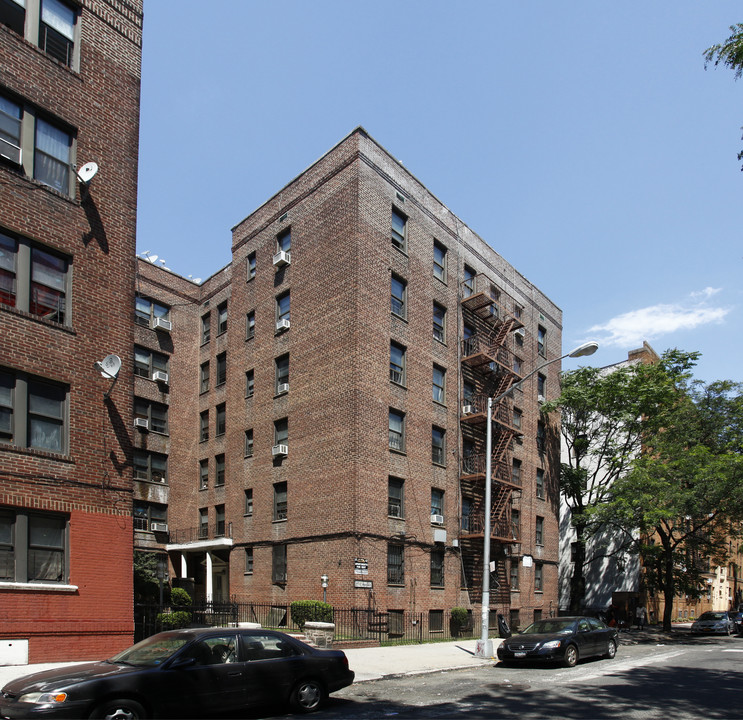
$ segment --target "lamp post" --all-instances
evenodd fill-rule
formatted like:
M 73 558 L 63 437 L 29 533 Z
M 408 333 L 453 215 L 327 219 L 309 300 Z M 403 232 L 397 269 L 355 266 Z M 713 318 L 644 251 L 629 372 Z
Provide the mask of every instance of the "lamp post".
M 321 575 L 321 585 L 323 589 L 323 603 L 326 603 L 327 593 L 327 589 L 329 580 L 329 576 L 326 574 Z
M 485 488 L 485 501 L 482 595 L 481 618 L 481 637 L 476 646 L 476 657 L 493 657 L 492 641 L 488 638 L 490 603 L 490 582 L 491 506 L 492 482 L 491 478 L 492 466 L 491 454 L 492 450 L 492 407 L 509 395 L 540 370 L 553 363 L 558 362 L 568 357 L 574 358 L 592 355 L 598 348 L 598 343 L 591 341 L 581 345 L 570 352 L 541 364 L 504 392 L 494 398 L 488 396 L 487 407 L 486 448 Z

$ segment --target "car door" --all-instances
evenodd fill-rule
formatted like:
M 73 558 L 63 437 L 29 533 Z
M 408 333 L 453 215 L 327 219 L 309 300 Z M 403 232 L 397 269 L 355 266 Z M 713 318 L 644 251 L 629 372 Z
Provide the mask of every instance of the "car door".
M 596 634 L 592 630 L 588 618 L 580 618 L 577 623 L 576 641 L 578 645 L 579 653 L 580 657 L 588 657 L 597 653 L 596 649 L 597 641 Z
M 302 673 L 306 663 L 302 652 L 282 635 L 258 631 L 241 634 L 241 656 L 244 660 L 244 677 L 249 706 L 266 703 L 282 703 L 286 701 L 295 683 Z
M 602 622 L 594 618 L 587 618 L 589 624 L 591 629 L 591 633 L 593 637 L 594 651 L 595 654 L 604 654 L 608 648 L 608 642 L 610 635 L 610 629 Z

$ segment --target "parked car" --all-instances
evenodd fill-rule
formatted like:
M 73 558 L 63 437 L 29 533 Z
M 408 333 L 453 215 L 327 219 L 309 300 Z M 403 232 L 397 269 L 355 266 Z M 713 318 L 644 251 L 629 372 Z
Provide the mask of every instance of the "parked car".
M 68 666 L 31 675 L 11 681 L 3 689 L 0 698 L 0 718 L 112 718 L 134 720 L 139 718 L 186 717 L 208 718 L 215 714 L 232 713 L 269 703 L 288 702 L 297 712 L 315 711 L 331 692 L 352 684 L 354 676 L 342 651 L 316 649 L 284 633 L 260 629 L 209 628 L 176 630 L 157 634 L 104 661 Z
M 733 633 L 740 634 L 743 630 L 743 611 L 739 610 L 733 610 L 728 612 L 729 617 L 733 623 Z
M 726 611 L 708 611 L 703 613 L 697 620 L 692 623 L 691 632 L 695 634 L 724 634 L 729 635 L 734 632 L 734 622 Z
M 593 656 L 602 656 L 610 659 L 615 656 L 618 643 L 618 631 L 597 618 L 580 616 L 581 617 L 559 617 L 535 621 L 522 632 L 503 641 L 497 651 L 498 659 L 505 664 L 520 662 L 539 661 L 560 662 L 568 667 L 572 667 L 581 659 Z

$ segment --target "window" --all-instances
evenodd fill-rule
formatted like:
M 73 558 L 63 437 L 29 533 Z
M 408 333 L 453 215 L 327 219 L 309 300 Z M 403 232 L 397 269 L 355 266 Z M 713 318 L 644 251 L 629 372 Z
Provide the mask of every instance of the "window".
M 288 418 L 283 418 L 274 422 L 274 445 L 288 445 Z
M 389 517 L 404 518 L 404 482 L 402 479 L 390 477 L 388 480 L 388 513 Z
M 285 584 L 287 581 L 287 544 L 279 544 L 272 547 L 272 582 L 275 584 Z
M 539 421 L 537 427 L 536 445 L 538 452 L 543 453 L 546 449 L 546 430 L 545 426 L 543 422 Z
M 444 466 L 446 464 L 445 443 L 445 430 L 435 426 L 432 426 L 432 463 Z
M 389 448 L 403 453 L 405 449 L 404 424 L 405 414 L 391 408 L 389 411 Z
M 430 559 L 430 582 L 431 586 L 442 587 L 444 586 L 444 549 L 436 547 L 431 550 Z
M 252 428 L 245 431 L 245 436 L 244 457 L 252 457 L 254 452 L 254 447 L 253 432 Z
M 222 403 L 216 406 L 216 412 L 215 436 L 221 436 L 225 434 L 226 430 L 226 405 Z
M 225 482 L 225 454 L 219 454 L 215 456 L 215 486 L 224 486 Z
M 513 484 L 521 486 L 521 468 L 522 464 L 521 460 L 514 458 L 512 462 L 512 475 L 511 479 Z
M 515 332 L 514 335 L 515 345 L 518 347 L 523 347 L 524 343 L 524 334 L 521 332 Z
M 227 368 L 226 357 L 226 352 L 222 352 L 216 356 L 216 386 L 223 385 L 226 381 Z
M 254 394 L 254 370 L 253 369 L 246 371 L 246 398 L 251 398 Z
M 48 382 L 20 372 L 15 373 L 0 370 L 0 441 L 20 447 L 25 447 L 60 453 L 67 452 L 67 388 L 61 385 Z
M 0 302 L 30 313 L 44 319 L 64 324 L 69 324 L 69 317 L 67 311 L 67 300 L 70 290 L 70 262 L 65 257 L 47 251 L 25 239 L 0 232 Z M 0 140 L 2 136 L 2 115 L 0 111 Z
M 133 503 L 133 525 L 135 530 L 150 532 L 156 531 L 152 523 L 167 524 L 167 505 L 156 504 L 143 501 L 134 500 Z M 158 529 L 158 533 L 164 530 Z
M 444 615 L 443 610 L 429 610 L 429 632 L 443 632 L 444 628 Z
M 21 132 L 23 116 L 23 107 L 0 94 L 0 149 L 2 149 L 2 155 L 16 164 L 21 165 Z M 10 0 L 3 0 L 6 3 Z M 4 7 L 0 4 L 0 8 Z
M 474 270 L 468 266 L 464 265 L 464 279 L 462 283 L 462 294 L 465 299 L 475 293 L 475 279 L 476 275 Z
M 538 326 L 537 343 L 538 354 L 546 358 L 546 330 L 543 326 Z
M 512 423 L 514 428 L 520 430 L 522 426 L 522 411 L 517 408 L 513 408 L 512 417 Z
M 514 355 L 513 360 L 512 369 L 515 374 L 520 376 L 522 373 L 523 362 L 522 359 Z
M 225 507 L 222 503 L 221 505 L 215 505 L 215 514 L 216 518 L 215 529 L 215 537 L 224 537 L 225 535 L 226 524 L 225 519 Z
M 434 365 L 433 367 L 432 396 L 434 401 L 441 404 L 445 404 L 445 388 L 446 370 L 440 366 Z
M 209 439 L 209 410 L 205 410 L 200 413 L 200 441 L 205 441 Z
M 289 387 L 289 355 L 287 354 L 275 359 L 275 391 L 277 395 L 287 392 Z
M 207 314 L 203 315 L 201 319 L 201 343 L 204 344 L 210 341 L 210 329 L 211 321 L 210 323 L 211 316 L 208 312 Z
M 446 308 L 435 302 L 433 304 L 433 335 L 434 339 L 442 343 L 446 343 L 445 330 Z
M 461 530 L 467 534 L 472 526 L 471 518 L 472 520 L 472 499 L 463 495 L 462 500 Z
M 244 489 L 244 514 L 247 516 L 252 516 L 253 512 L 253 492 L 252 488 Z
M 34 162 L 34 178 L 40 182 L 66 195 L 70 195 L 70 171 L 72 160 L 72 137 L 70 133 L 65 131 L 40 117 L 37 117 Z
M 520 511 L 518 510 L 512 509 L 511 514 L 511 518 L 512 540 L 520 540 Z
M 546 395 L 546 377 L 540 373 L 537 377 L 537 386 L 538 398 L 539 402 L 544 402 Z
M 535 523 L 535 541 L 537 545 L 544 545 L 544 518 L 537 516 Z
M 393 246 L 404 252 L 406 251 L 406 233 L 407 217 L 397 209 L 393 208 L 391 214 L 391 239 Z
M 277 251 L 289 252 L 291 249 L 291 228 L 287 228 L 277 235 Z
M 474 384 L 470 382 L 465 380 L 463 383 L 463 402 L 465 405 L 470 404 L 470 405 L 474 404 L 475 392 L 475 388 Z
M 255 311 L 249 311 L 246 316 L 246 340 L 254 338 L 255 334 Z
M 273 521 L 283 521 L 287 519 L 287 482 L 280 482 L 273 485 L 274 492 L 273 511 Z
M 433 273 L 435 277 L 445 283 L 446 283 L 447 262 L 447 250 L 443 245 L 436 241 L 434 241 L 433 252 Z
M 543 564 L 538 562 L 534 566 L 534 587 L 535 591 L 539 592 L 543 592 Z
M 544 470 L 539 467 L 536 471 L 536 496 L 540 499 L 544 499 L 545 497 Z
M 436 488 L 432 488 L 431 493 L 431 515 L 444 515 L 444 491 Z
M 9 27 L 22 36 L 24 35 L 25 17 L 25 13 L 24 0 L 0 0 L 0 23 Z
M 227 331 L 228 309 L 228 304 L 226 300 L 217 307 L 217 335 L 221 335 Z
M 392 274 L 391 279 L 391 312 L 396 315 L 404 319 L 406 318 L 406 304 L 407 286 L 404 280 Z
M 63 515 L 41 514 L 18 508 L 0 510 L 0 581 L 27 583 L 39 582 L 62 583 L 67 582 L 68 520 Z
M 167 455 L 158 454 L 140 450 L 135 450 L 133 458 L 133 475 L 135 480 L 147 481 L 166 484 L 167 482 Z
M 514 307 L 513 311 L 514 317 L 518 320 L 520 320 L 522 316 L 523 311 L 523 307 L 515 303 L 514 302 Z
M 406 348 L 393 341 L 390 344 L 390 381 L 399 385 L 405 385 L 406 352 Z
M 68 66 L 72 66 L 74 45 L 74 38 L 76 14 L 73 8 L 57 0 L 41 0 L 41 20 L 39 28 L 39 47 L 56 59 Z
M 276 316 L 277 330 L 280 330 L 279 323 L 285 319 L 288 323 L 290 320 L 290 292 L 288 291 L 276 298 Z
M 147 420 L 148 422 L 148 429 L 153 432 L 164 434 L 168 434 L 168 406 L 166 405 L 135 397 L 134 400 L 134 417 Z
M 209 472 L 209 466 L 208 459 L 202 459 L 199 463 L 199 489 L 204 490 L 208 488 Z
M 155 372 L 165 372 L 167 375 L 168 367 L 168 356 L 156 352 L 143 347 L 135 346 L 134 351 L 134 374 L 141 377 L 152 379 Z
M 515 558 L 510 561 L 510 589 L 513 591 L 519 591 L 519 562 L 518 558 Z
M 253 252 L 248 255 L 247 262 L 247 281 L 253 280 L 256 275 L 256 254 L 257 253 Z
M 253 574 L 254 560 L 254 556 L 253 547 L 246 547 L 244 553 L 245 563 L 245 567 L 244 574 L 248 575 Z
M 204 393 L 209 390 L 210 374 L 210 363 L 211 362 L 207 361 L 201 364 L 200 369 L 200 393 Z
M 513 633 L 518 632 L 520 625 L 520 613 L 519 609 L 509 609 L 509 622 L 510 628 Z
M 137 296 L 135 300 L 135 323 L 147 327 L 151 327 L 153 320 L 157 318 L 168 320 L 170 310 L 168 307 L 146 297 Z
M 401 585 L 405 583 L 404 564 L 404 545 L 396 543 L 389 543 L 387 557 L 387 580 L 388 584 L 399 584 Z
M 207 539 L 209 536 L 209 531 L 208 508 L 199 508 L 199 522 L 198 535 L 199 539 Z

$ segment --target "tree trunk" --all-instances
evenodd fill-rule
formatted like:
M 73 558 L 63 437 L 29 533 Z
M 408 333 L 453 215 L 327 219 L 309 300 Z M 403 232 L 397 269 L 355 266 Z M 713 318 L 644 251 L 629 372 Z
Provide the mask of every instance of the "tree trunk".
M 664 533 L 659 533 L 664 550 L 663 561 L 663 569 L 662 586 L 664 597 L 663 630 L 669 632 L 672 628 L 671 620 L 673 612 L 673 606 L 675 594 L 675 582 L 673 560 L 673 553 L 669 538 Z
M 585 558 L 585 526 L 581 524 L 574 525 L 576 533 L 575 549 L 576 548 L 574 565 L 570 585 L 569 612 L 573 615 L 579 614 L 582 610 L 582 604 L 585 593 L 585 576 L 584 572 Z

